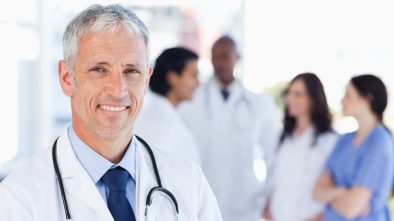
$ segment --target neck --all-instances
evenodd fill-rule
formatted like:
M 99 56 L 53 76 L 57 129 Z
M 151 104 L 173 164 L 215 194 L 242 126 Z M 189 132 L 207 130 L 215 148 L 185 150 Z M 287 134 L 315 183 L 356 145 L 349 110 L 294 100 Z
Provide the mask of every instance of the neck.
M 116 136 L 112 136 L 115 138 L 105 138 L 101 136 L 96 132 L 91 129 L 86 127 L 84 124 L 80 123 L 79 124 L 73 120 L 73 128 L 77 136 L 85 143 L 91 148 L 99 154 L 111 162 L 115 164 L 119 163 L 123 157 L 127 150 L 129 142 L 130 142 L 132 133 L 129 132 L 133 130 L 128 130 L 122 134 Z
M 309 116 L 301 116 L 296 118 L 296 129 L 295 131 L 297 135 L 299 135 L 303 133 L 308 127 L 309 129 L 310 124 L 311 124 Z
M 215 76 L 217 80 L 221 85 L 221 86 L 226 87 L 227 87 L 235 81 L 235 78 L 233 74 L 230 74 L 232 75 L 228 78 L 221 78 L 217 75 Z
M 180 103 L 181 102 L 175 94 L 174 92 L 168 92 L 165 97 L 174 107 L 177 107 Z
M 227 87 L 234 82 L 235 78 L 233 76 L 232 78 L 225 81 L 221 80 L 219 80 L 221 84 L 225 87 Z
M 367 113 L 369 114 L 365 114 L 364 116 L 356 117 L 359 127 L 357 131 L 358 136 L 364 137 L 369 134 L 369 132 L 373 130 L 379 123 L 377 118 L 371 113 Z

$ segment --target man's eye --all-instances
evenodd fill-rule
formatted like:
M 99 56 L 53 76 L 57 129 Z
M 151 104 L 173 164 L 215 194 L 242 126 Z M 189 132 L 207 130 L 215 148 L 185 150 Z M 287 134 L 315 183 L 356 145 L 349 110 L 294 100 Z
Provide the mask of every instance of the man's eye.
M 137 74 L 141 73 L 139 70 L 135 69 L 128 69 L 124 72 L 127 74 Z
M 99 72 L 105 72 L 105 69 L 101 67 L 94 67 L 92 68 L 88 71 Z

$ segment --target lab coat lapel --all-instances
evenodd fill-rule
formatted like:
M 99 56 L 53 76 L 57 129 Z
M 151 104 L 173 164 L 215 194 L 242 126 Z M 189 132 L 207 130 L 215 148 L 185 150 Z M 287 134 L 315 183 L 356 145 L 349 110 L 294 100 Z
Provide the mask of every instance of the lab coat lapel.
M 67 129 L 58 140 L 58 147 L 57 151 L 58 161 L 59 167 L 62 174 L 62 178 L 65 186 L 66 195 L 71 196 L 84 203 L 91 208 L 95 210 L 103 219 L 101 220 L 113 220 L 113 219 L 107 207 L 105 202 L 87 172 L 80 163 L 76 157 L 69 140 Z
M 208 111 L 212 112 L 208 115 L 211 117 L 214 116 L 216 117 L 217 115 L 220 116 L 226 108 L 227 103 L 226 102 L 225 103 L 221 94 L 220 88 L 217 82 L 216 83 L 214 78 L 209 82 L 208 89 L 206 89 L 205 93 L 208 93 L 209 96 L 205 99 L 209 99 L 208 102 L 209 106 L 208 104 L 209 109 L 206 111 Z M 231 96 L 231 94 L 229 98 L 230 100 Z M 210 119 L 208 120 L 212 120 L 214 119 Z
M 239 80 L 235 80 L 233 83 L 230 96 L 228 102 L 229 105 L 232 106 L 239 104 L 237 102 L 242 94 L 242 86 L 240 82 L 237 81 Z
M 227 101 L 224 101 L 221 93 L 221 89 L 219 85 L 218 80 L 213 77 L 210 81 L 209 85 L 211 94 L 210 93 L 210 98 L 213 105 L 218 106 L 218 105 L 223 106 L 230 105 L 234 105 L 234 102 L 238 100 L 242 93 L 241 93 L 243 85 L 242 87 L 241 83 L 237 80 L 236 80 L 232 83 L 229 97 Z M 224 108 L 227 109 L 229 108 Z
M 152 162 L 146 149 L 141 142 L 137 142 L 137 148 L 136 152 L 137 156 L 137 183 L 136 188 L 137 195 L 136 199 L 137 205 L 137 215 L 136 213 L 137 220 L 145 220 L 145 211 L 146 199 L 149 191 L 154 187 L 158 186 L 154 173 L 153 166 Z M 166 168 L 169 165 L 165 162 L 160 161 L 154 152 L 156 159 L 158 168 L 160 176 L 163 182 L 162 173 L 163 175 Z

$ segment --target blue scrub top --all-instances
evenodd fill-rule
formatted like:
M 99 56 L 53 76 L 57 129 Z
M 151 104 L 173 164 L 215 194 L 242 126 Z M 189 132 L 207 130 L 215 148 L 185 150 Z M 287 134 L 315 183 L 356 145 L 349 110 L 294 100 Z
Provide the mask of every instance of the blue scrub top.
M 394 171 L 394 147 L 393 138 L 386 128 L 380 125 L 373 129 L 363 142 L 356 147 L 353 146 L 353 141 L 355 137 L 355 133 L 344 134 L 338 141 L 334 150 L 331 154 L 326 163 L 325 169 L 330 172 L 334 182 L 339 186 L 349 188 L 356 186 L 360 186 L 369 189 L 372 193 L 372 197 L 370 201 L 370 214 L 364 217 L 357 217 L 352 221 L 385 221 L 390 220 L 389 214 L 387 206 L 387 201 L 392 187 Z M 324 221 L 346 221 L 346 219 L 337 212 L 328 204 L 324 216 Z

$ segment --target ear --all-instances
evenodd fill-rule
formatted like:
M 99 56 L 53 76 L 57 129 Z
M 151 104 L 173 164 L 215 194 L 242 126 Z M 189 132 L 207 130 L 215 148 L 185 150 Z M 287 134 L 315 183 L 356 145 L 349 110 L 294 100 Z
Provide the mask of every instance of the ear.
M 166 79 L 168 84 L 171 88 L 175 86 L 173 85 L 176 85 L 178 81 L 179 77 L 178 74 L 173 71 L 169 71 L 166 77 Z
M 236 53 L 236 61 L 239 61 L 241 58 L 240 54 L 237 52 Z
M 153 68 L 151 64 L 150 66 L 149 64 L 148 71 L 146 78 L 145 85 L 144 94 L 146 94 L 149 87 L 150 78 L 151 78 L 153 72 Z
M 368 93 L 365 97 L 367 101 L 368 101 L 371 105 L 374 99 L 374 96 L 370 93 Z
M 58 63 L 58 67 L 59 81 L 62 88 L 63 92 L 66 96 L 71 97 L 73 96 L 74 89 L 73 87 L 72 80 L 71 71 L 66 63 L 62 60 L 61 59 Z

